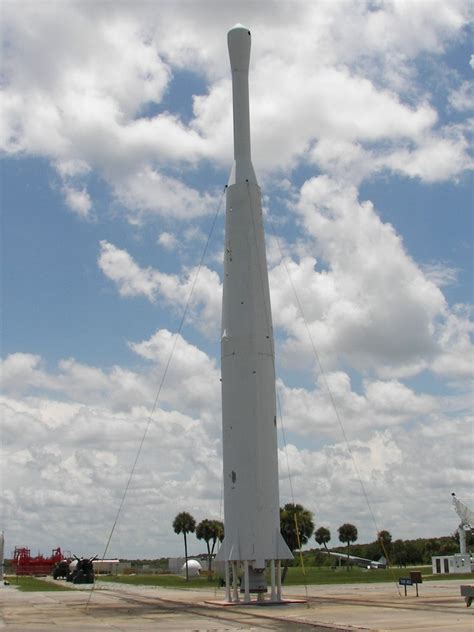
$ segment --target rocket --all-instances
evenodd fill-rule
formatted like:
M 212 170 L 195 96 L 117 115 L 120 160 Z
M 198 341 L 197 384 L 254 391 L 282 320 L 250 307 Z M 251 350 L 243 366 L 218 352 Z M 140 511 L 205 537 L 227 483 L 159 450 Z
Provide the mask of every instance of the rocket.
M 226 193 L 226 213 L 221 348 L 223 455 L 225 537 L 217 558 L 225 563 L 227 601 L 239 601 L 237 575 L 243 571 L 241 592 L 245 593 L 244 601 L 250 602 L 250 593 L 257 593 L 260 601 L 267 588 L 264 570 L 270 565 L 271 601 L 281 601 L 280 560 L 294 557 L 280 534 L 274 343 L 260 190 L 251 160 L 248 78 L 251 42 L 250 30 L 238 23 L 228 33 L 228 45 L 232 75 L 233 106 L 234 162 Z M 231 570 L 233 587 L 231 592 L 230 581 Z

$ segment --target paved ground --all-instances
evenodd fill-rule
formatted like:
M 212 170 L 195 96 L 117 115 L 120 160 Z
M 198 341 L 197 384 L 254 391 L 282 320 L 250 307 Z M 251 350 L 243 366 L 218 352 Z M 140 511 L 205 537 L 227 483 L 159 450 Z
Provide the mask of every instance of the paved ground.
M 438 581 L 421 584 L 419 597 L 415 598 L 415 588 L 410 588 L 406 598 L 395 584 L 379 584 L 335 585 L 285 588 L 285 596 L 308 598 L 307 604 L 299 605 L 256 607 L 223 607 L 206 605 L 204 601 L 223 598 L 223 590 L 195 590 L 191 591 L 132 587 L 121 584 L 102 584 L 98 582 L 87 606 L 90 593 L 85 590 L 72 590 L 65 592 L 41 592 L 23 593 L 11 586 L 0 588 L 0 628 L 13 632 L 53 631 L 78 632 L 113 631 L 117 632 L 163 630 L 206 630 L 210 631 L 241 630 L 271 630 L 292 632 L 309 630 L 319 632 L 355 630 L 429 632 L 472 632 L 474 628 L 474 607 L 467 608 L 460 594 L 459 581 Z

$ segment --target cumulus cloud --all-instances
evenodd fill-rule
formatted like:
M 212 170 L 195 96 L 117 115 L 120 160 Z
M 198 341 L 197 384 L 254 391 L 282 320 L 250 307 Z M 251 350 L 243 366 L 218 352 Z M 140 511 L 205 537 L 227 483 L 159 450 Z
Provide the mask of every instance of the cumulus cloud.
M 472 320 L 471 309 L 462 305 L 456 305 L 448 316 L 441 329 L 440 336 L 440 343 L 442 351 L 434 360 L 432 366 L 433 371 L 438 374 L 446 377 L 459 378 L 464 377 L 468 379 L 473 377 L 474 373 L 474 347 L 472 343 L 472 338 L 474 330 L 474 324 Z
M 112 524 L 128 475 L 145 428 L 149 427 L 147 440 L 129 495 L 122 525 L 124 530 L 115 545 L 117 551 L 146 550 L 148 536 L 159 534 L 161 551 L 177 549 L 170 526 L 178 504 L 202 518 L 211 515 L 217 516 L 217 503 L 220 493 L 220 383 L 215 361 L 180 336 L 161 329 L 148 340 L 129 344 L 142 364 L 135 372 L 121 366 L 114 366 L 108 371 L 78 362 L 73 358 L 61 360 L 55 371 L 48 370 L 39 356 L 18 353 L 8 356 L 1 365 L 5 394 L 0 403 L 2 410 L 1 466 L 9 471 L 2 493 L 3 505 L 8 518 L 9 536 L 23 542 L 26 533 L 37 528 L 37 545 L 50 544 L 42 527 L 44 506 L 53 507 L 58 525 L 55 537 L 65 546 L 101 548 L 105 545 L 105 535 Z M 159 518 L 148 534 L 140 534 L 143 540 L 134 544 L 128 531 L 135 522 L 136 510 L 145 503 L 150 507 L 159 507 Z M 96 529 L 84 531 L 81 545 L 77 539 L 82 531 L 80 517 L 94 512 Z M 155 407 L 155 399 L 166 368 L 168 372 Z M 124 549 L 121 538 L 128 538 Z M 171 348 L 174 356 L 169 364 Z
M 205 419 L 210 422 L 209 410 L 214 415 L 219 412 L 218 395 L 220 387 L 219 374 L 215 361 L 197 347 L 185 341 L 183 337 L 163 329 L 156 332 L 149 340 L 129 343 L 129 347 L 140 357 L 151 362 L 153 367 L 135 371 L 117 365 L 106 371 L 100 368 L 80 363 L 72 358 L 60 360 L 56 374 L 48 371 L 41 365 L 41 357 L 19 352 L 8 356 L 1 363 L 3 385 L 6 392 L 17 396 L 34 394 L 39 392 L 62 393 L 73 401 L 91 405 L 107 406 L 113 411 L 128 411 L 135 407 L 147 407 L 151 409 L 160 385 L 167 370 L 159 401 L 165 406 L 178 406 L 192 416 L 206 410 Z M 56 417 L 61 414 L 61 410 L 55 410 Z
M 212 10 L 212 20 L 205 21 L 208 10 L 181 3 L 178 24 L 175 10 L 162 5 L 158 16 L 146 4 L 132 9 L 123 3 L 111 9 L 84 3 L 57 6 L 27 5 L 20 12 L 13 3 L 5 5 L 4 30 L 8 48 L 2 92 L 1 145 L 5 153 L 44 156 L 56 167 L 59 177 L 94 170 L 109 184 L 113 196 L 135 222 L 138 216 L 161 215 L 183 219 L 211 212 L 214 196 L 187 184 L 185 165 L 192 170 L 210 160 L 227 167 L 231 153 L 231 89 L 223 35 L 233 19 L 231 6 Z M 331 173 L 345 173 L 354 183 L 383 168 L 428 181 L 453 179 L 472 166 L 467 153 L 466 130 L 439 126 L 439 116 L 426 93 L 418 94 L 414 88 L 417 56 L 425 52 L 440 53 L 462 30 L 469 20 L 468 5 L 458 1 L 433 12 L 426 2 L 409 9 L 404 2 L 346 7 L 337 3 L 307 4 L 295 13 L 290 3 L 274 3 L 271 15 L 254 7 L 244 9 L 255 33 L 252 75 L 252 121 L 256 164 L 263 171 L 287 169 L 308 160 Z M 208 85 L 202 94 L 194 95 L 192 117 L 188 122 L 159 106 L 173 85 L 173 73 L 184 68 L 199 74 Z M 92 205 L 80 181 L 73 185 L 64 180 L 67 204 L 84 218 Z M 465 109 L 467 89 L 463 83 L 450 94 L 453 107 Z
M 344 442 L 334 442 L 317 451 L 298 448 L 291 442 L 280 456 L 283 464 L 288 456 L 292 477 L 292 485 L 299 499 L 306 499 L 305 504 L 315 512 L 316 526 L 330 526 L 335 545 L 337 541 L 337 527 L 351 517 L 351 522 L 359 526 L 359 541 L 371 541 L 379 529 L 388 528 L 395 538 L 411 538 L 416 532 L 422 537 L 454 532 L 457 518 L 451 506 L 451 491 L 458 488 L 465 499 L 470 499 L 468 462 L 471 448 L 463 440 L 464 433 L 469 432 L 470 419 L 457 420 L 449 424 L 444 419 L 439 421 L 439 428 L 449 427 L 448 448 L 444 450 L 446 437 L 424 435 L 424 430 L 429 431 L 431 424 L 421 424 L 411 429 L 405 427 L 403 432 L 392 430 L 376 431 L 369 439 L 349 441 L 351 456 Z M 442 456 L 451 454 L 460 447 L 459 459 L 455 459 L 451 468 L 444 468 L 438 476 L 433 476 L 432 467 Z M 282 466 L 282 492 L 291 499 L 288 475 Z M 428 527 L 433 506 L 438 507 L 436 529 Z M 423 433 L 423 447 L 421 450 L 417 439 Z M 370 516 L 370 510 L 374 513 L 375 523 Z
M 101 249 L 98 260 L 98 264 L 103 273 L 109 278 L 117 284 L 119 292 L 122 296 L 135 296 L 142 295 L 154 302 L 159 283 L 160 274 L 154 271 L 149 268 L 145 269 L 140 268 L 130 255 L 125 251 L 116 247 L 107 241 L 103 240 L 100 245 Z
M 407 253 L 400 238 L 391 225 L 382 223 L 371 202 L 358 202 L 356 190 L 344 187 L 326 177 L 321 176 L 304 184 L 296 208 L 322 261 L 303 254 L 298 263 L 288 256 L 281 259 L 280 244 L 271 260 L 270 279 L 274 323 L 277 331 L 286 334 L 280 345 L 283 363 L 289 367 L 298 368 L 315 364 L 313 344 L 324 367 L 330 369 L 342 361 L 359 370 L 371 371 L 382 377 L 407 377 L 428 369 L 449 374 L 457 368 L 459 375 L 468 376 L 472 345 L 470 337 L 472 327 L 468 313 L 459 306 L 457 315 L 451 312 L 440 289 L 443 284 L 453 280 L 454 271 L 440 266 L 419 267 Z M 143 296 L 152 302 L 162 301 L 180 313 L 188 303 L 187 322 L 213 339 L 219 328 L 222 287 L 217 273 L 206 267 L 185 269 L 179 274 L 163 273 L 151 267 L 143 268 L 124 250 L 103 240 L 98 262 L 105 276 L 114 282 L 120 294 L 125 297 Z
M 340 371 L 318 376 L 315 389 L 311 391 L 301 387 L 287 387 L 283 382 L 279 382 L 279 396 L 287 429 L 296 436 L 313 437 L 329 437 L 334 440 L 342 440 L 345 434 L 351 439 L 372 435 L 373 432 L 404 425 L 420 419 L 427 419 L 440 408 L 440 402 L 433 396 L 421 393 L 417 393 L 398 380 L 386 380 L 364 381 L 362 394 L 352 390 L 350 376 Z
M 187 304 L 189 308 L 188 321 L 192 323 L 202 332 L 210 335 L 215 334 L 219 327 L 221 304 L 222 288 L 218 274 L 205 266 L 198 268 L 185 269 L 181 275 L 167 274 L 152 268 L 141 268 L 134 260 L 129 253 L 106 241 L 102 241 L 98 264 L 103 273 L 116 284 L 119 292 L 122 296 L 145 296 L 149 301 L 164 300 L 168 305 L 180 309 L 180 315 Z
M 375 174 L 391 173 L 429 183 L 458 180 L 470 167 L 467 110 L 472 95 L 464 79 L 453 75 L 448 87 L 433 69 L 442 99 L 418 82 L 423 60 L 442 53 L 462 35 L 472 12 L 467 2 L 455 1 L 437 6 L 395 0 L 387 3 L 303 3 L 295 13 L 293 3 L 245 4 L 239 8 L 254 33 L 251 74 L 252 124 L 255 163 L 267 182 L 278 181 L 279 203 L 295 218 L 301 233 L 292 241 L 269 239 L 270 279 L 279 356 L 286 368 L 316 367 L 308 331 L 327 372 L 305 387 L 280 379 L 279 392 L 290 443 L 280 452 L 281 502 L 292 501 L 287 462 L 297 500 L 316 512 L 316 523 L 336 527 L 349 519 L 357 524 L 363 540 L 375 536 L 358 476 L 362 477 L 381 528 L 389 528 L 396 537 L 426 535 L 426 525 L 436 524 L 436 535 L 453 532 L 457 521 L 449 506 L 451 489 L 468 496 L 472 462 L 468 436 L 471 431 L 472 317 L 466 305 L 449 306 L 440 288 L 455 281 L 456 271 L 439 261 L 423 267 L 413 260 L 394 228 L 381 220 L 372 202 L 359 200 L 358 185 Z M 0 119 L 0 146 L 7 156 L 43 156 L 56 170 L 66 206 L 84 220 L 101 211 L 88 180 L 96 177 L 108 186 L 115 212 L 119 207 L 135 226 L 162 219 L 157 243 L 168 252 L 202 235 L 188 222 L 215 211 L 216 191 L 200 173 L 222 173 L 231 160 L 231 88 L 225 38 L 235 7 L 222 3 L 162 5 L 89 3 L 4 5 L 5 54 Z M 52 369 L 39 354 L 13 353 L 3 361 L 2 436 L 0 460 L 9 478 L 1 493 L 10 537 L 27 544 L 33 532 L 46 552 L 52 545 L 43 508 L 54 509 L 57 540 L 81 554 L 101 553 L 171 354 L 174 350 L 111 554 L 150 555 L 150 542 L 156 542 L 156 555 L 176 554 L 180 547 L 170 525 L 177 510 L 188 510 L 198 518 L 221 517 L 220 388 L 218 361 L 184 338 L 162 327 L 147 339 L 127 343 L 135 358 L 133 368 L 117 364 L 106 368 L 65 356 Z M 217 272 L 204 265 L 196 281 L 196 268 L 148 266 L 109 240 L 101 241 L 98 267 L 123 299 L 141 298 L 181 315 L 194 287 L 187 322 L 212 339 L 219 329 L 222 287 Z M 179 71 L 193 72 L 202 84 L 198 94 L 187 95 L 187 116 L 168 111 Z M 448 394 L 433 395 L 415 382 L 423 371 L 422 380 L 441 379 Z M 304 165 L 303 184 L 298 188 L 290 183 L 291 169 Z M 332 402 L 336 405 L 350 445 L 345 444 Z M 94 515 L 95 531 L 83 523 L 83 515 Z M 154 519 L 136 523 L 144 507 Z M 353 377 L 354 369 L 362 371 L 360 383 Z M 432 463 L 451 464 L 436 471 Z M 446 512 L 438 511 L 446 496 Z M 446 120 L 455 111 L 456 124 Z M 303 320 L 293 287 L 303 308 Z
M 462 111 L 471 111 L 474 107 L 474 89 L 471 82 L 464 81 L 459 88 L 453 91 L 449 96 L 449 101 L 451 105 L 455 110 Z
M 404 375 L 418 372 L 440 350 L 435 335 L 437 320 L 445 315 L 447 306 L 440 289 L 427 278 L 408 254 L 392 226 L 381 221 L 370 202 L 359 202 L 356 188 L 345 187 L 324 175 L 307 181 L 303 186 L 296 207 L 309 236 L 313 237 L 314 248 L 321 261 L 309 256 L 302 258 L 299 263 L 288 259 L 270 271 L 276 325 L 284 328 L 291 338 L 285 345 L 287 361 L 294 365 L 309 358 L 312 354 L 308 338 L 308 328 L 317 350 L 322 354 L 324 364 L 332 365 L 337 357 L 344 358 L 355 368 L 374 369 L 381 374 Z M 294 297 L 295 290 L 304 313 L 304 321 Z
M 158 236 L 157 243 L 161 246 L 166 250 L 174 250 L 178 247 L 179 243 L 175 235 L 165 231 Z
M 419 395 L 397 380 L 366 382 L 362 395 L 353 394 L 348 376 L 338 372 L 327 377 L 335 398 L 344 415 L 348 445 L 324 417 L 329 411 L 321 383 L 313 393 L 300 393 L 280 382 L 288 444 L 280 451 L 281 503 L 292 501 L 289 477 L 297 500 L 315 512 L 317 525 L 329 525 L 333 531 L 349 518 L 358 525 L 361 540 L 374 539 L 375 531 L 360 484 L 360 475 L 380 528 L 389 528 L 396 538 L 426 534 L 426 527 L 405 517 L 417 511 L 421 495 L 429 506 L 439 507 L 440 497 L 445 497 L 448 508 L 451 488 L 457 488 L 459 495 L 467 495 L 471 450 L 464 439 L 470 422 L 459 413 L 450 419 L 443 411 L 443 402 L 427 395 Z M 15 379 L 7 384 L 9 395 L 2 396 L 2 466 L 8 468 L 8 481 L 2 490 L 2 501 L 9 528 L 8 535 L 26 543 L 35 529 L 35 546 L 50 549 L 50 532 L 44 528 L 43 507 L 54 508 L 56 520 L 55 543 L 73 547 L 76 554 L 101 553 L 114 518 L 139 444 L 148 423 L 152 400 L 145 395 L 130 406 L 117 406 L 117 391 L 124 390 L 130 399 L 130 372 L 119 366 L 108 373 L 97 367 L 80 365 L 74 358 L 60 362 L 57 372 L 46 371 L 40 358 L 28 355 L 6 358 L 10 377 L 23 380 L 23 395 L 14 395 Z M 180 547 L 170 527 L 177 510 L 188 509 L 198 520 L 207 516 L 222 517 L 219 390 L 218 373 L 213 361 L 183 339 L 179 339 L 167 389 L 158 402 L 109 554 L 130 556 L 148 554 L 150 537 L 155 543 L 157 556 L 176 554 Z M 159 331 L 149 339 L 130 346 L 146 364 L 135 376 L 135 382 L 144 385 L 151 372 L 153 382 L 165 364 L 172 340 L 171 332 Z M 432 465 L 445 455 L 453 465 L 432 491 Z M 447 510 L 436 526 L 450 533 L 456 517 Z M 136 514 L 144 508 L 157 519 L 142 521 L 137 529 Z M 42 373 L 43 393 L 30 391 L 38 384 L 31 367 Z M 80 517 L 93 513 L 95 530 L 83 526 Z M 300 433 L 307 437 L 305 448 L 297 446 L 292 439 Z M 191 551 L 199 552 L 199 544 L 191 539 Z M 423 436 L 423 451 L 419 450 L 418 438 Z M 423 510 L 422 515 L 429 520 L 430 508 Z
M 140 356 L 154 363 L 154 370 L 157 375 L 162 375 L 164 370 L 168 367 L 167 380 L 164 385 L 163 396 L 166 402 L 175 407 L 186 410 L 190 415 L 193 411 L 200 414 L 203 419 L 216 421 L 216 416 L 219 412 L 220 373 L 215 361 L 197 347 L 188 343 L 179 335 L 173 334 L 166 330 L 159 330 L 150 339 L 137 343 L 130 343 L 131 349 Z M 172 353 L 172 363 L 168 366 L 168 359 Z
M 453 179 L 466 168 L 471 169 L 474 164 L 468 153 L 469 144 L 462 131 L 458 127 L 453 126 L 445 130 L 440 134 L 435 134 L 425 137 L 415 149 L 403 148 L 398 148 L 390 154 L 381 159 L 381 165 L 411 177 L 417 177 L 427 182 L 433 182 Z
M 88 193 L 85 189 L 79 190 L 66 186 L 63 190 L 67 204 L 69 208 L 83 218 L 87 218 L 92 207 L 91 199 Z
M 217 206 L 217 199 L 209 194 L 201 194 L 195 189 L 188 187 L 179 179 L 168 177 L 148 167 L 140 171 L 123 178 L 116 188 L 116 197 L 126 208 L 133 209 L 131 213 L 134 217 L 143 218 L 144 215 L 152 213 L 181 219 L 197 217 L 207 214 L 211 214 Z
M 107 406 L 98 406 L 70 404 L 68 414 L 58 416 L 62 423 L 49 427 L 43 421 L 45 413 L 56 417 L 59 402 L 42 397 L 23 400 L 3 399 L 1 403 L 3 420 L 1 454 L 3 467 L 8 468 L 8 484 L 2 486 L 2 506 L 8 521 L 7 537 L 14 542 L 31 543 L 31 532 L 35 532 L 34 546 L 46 551 L 59 543 L 65 549 L 72 548 L 77 555 L 101 554 L 116 514 L 137 448 L 147 423 L 147 412 L 143 409 L 132 410 L 127 413 L 112 412 Z M 179 544 L 173 536 L 171 523 L 179 507 L 190 511 L 198 518 L 219 514 L 215 498 L 219 496 L 218 474 L 219 470 L 218 446 L 195 419 L 174 411 L 169 412 L 159 409 L 149 432 L 110 551 L 112 555 L 142 555 L 147 549 L 151 537 L 156 544 L 156 555 L 171 554 L 179 550 Z M 137 530 L 136 516 L 145 504 L 156 519 L 147 521 L 149 527 Z M 54 543 L 50 540 L 52 532 L 44 527 L 44 507 L 55 514 Z M 86 515 L 93 515 L 95 528 L 83 524 Z M 25 435 L 29 437 L 30 448 L 23 448 Z M 199 552 L 199 545 L 192 542 L 190 547 Z

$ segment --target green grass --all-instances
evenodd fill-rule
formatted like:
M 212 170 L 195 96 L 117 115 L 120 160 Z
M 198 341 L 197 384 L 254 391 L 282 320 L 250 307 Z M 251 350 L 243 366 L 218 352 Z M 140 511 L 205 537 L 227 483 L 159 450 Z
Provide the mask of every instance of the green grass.
M 215 588 L 219 582 L 216 578 L 210 581 L 205 577 L 190 578 L 188 583 L 184 577 L 177 575 L 163 574 L 141 575 L 110 575 L 100 576 L 96 579 L 100 581 L 111 582 L 118 582 L 131 585 L 152 586 L 156 586 L 174 588 Z
M 327 567 L 306 567 L 304 575 L 301 567 L 289 567 L 285 583 L 286 586 L 299 585 L 374 583 L 377 582 L 398 582 L 399 577 L 409 577 L 412 570 L 422 571 L 423 581 L 464 579 L 472 581 L 473 574 L 455 574 L 433 575 L 431 565 L 426 567 L 367 570 L 355 567 L 348 571 L 343 567 L 334 570 Z M 102 582 L 116 582 L 130 585 L 188 589 L 205 588 L 215 589 L 218 585 L 218 578 L 208 582 L 207 577 L 190 578 L 188 583 L 183 576 L 166 574 L 155 574 L 151 575 L 133 575 L 101 576 L 97 579 Z M 71 590 L 72 588 L 63 581 L 46 581 L 33 577 L 25 576 L 19 577 L 11 576 L 6 578 L 12 586 L 17 586 L 20 591 L 30 592 L 59 591 Z
M 13 586 L 16 586 L 19 590 L 25 592 L 59 591 L 72 590 L 69 586 L 64 585 L 64 582 L 60 582 L 44 581 L 35 577 L 27 576 L 12 576 L 4 578 Z
M 327 567 L 306 567 L 304 575 L 301 567 L 289 567 L 285 585 L 301 585 L 336 584 L 390 582 L 398 582 L 399 577 L 409 577 L 411 570 L 422 571 L 423 581 L 430 581 L 444 579 L 473 579 L 472 574 L 457 574 L 433 575 L 431 566 L 422 567 L 367 570 L 354 567 L 351 571 L 343 567 L 334 570 Z M 192 578 L 187 583 L 184 577 L 177 575 L 124 575 L 99 577 L 100 581 L 111 582 L 117 582 L 132 585 L 151 586 L 188 589 L 203 588 L 215 588 L 219 582 L 216 578 L 210 583 L 206 577 Z
M 373 583 L 380 582 L 390 582 L 397 581 L 402 577 L 410 577 L 410 571 L 422 571 L 423 581 L 430 581 L 444 579 L 456 579 L 473 578 L 472 574 L 457 574 L 433 575 L 431 566 L 417 567 L 378 569 L 367 570 L 362 568 L 354 567 L 348 570 L 344 567 L 333 569 L 326 567 L 306 567 L 304 575 L 301 567 L 289 567 L 285 583 L 287 585 L 295 585 L 306 584 L 310 585 L 325 584 Z

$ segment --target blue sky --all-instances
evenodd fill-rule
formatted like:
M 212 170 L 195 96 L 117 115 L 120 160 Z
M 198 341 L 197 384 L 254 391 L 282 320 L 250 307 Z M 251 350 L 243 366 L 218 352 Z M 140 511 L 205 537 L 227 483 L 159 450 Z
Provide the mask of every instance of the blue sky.
M 328 397 L 328 383 L 380 528 L 387 528 L 395 538 L 443 535 L 454 532 L 458 521 L 449 501 L 451 491 L 472 505 L 472 289 L 473 285 L 472 154 L 472 11 L 468 2 L 393 2 L 328 3 L 270 2 L 272 11 L 256 3 L 120 3 L 4 3 L 2 105 L 0 113 L 2 237 L 2 512 L 0 523 L 11 549 L 18 543 L 47 550 L 58 544 L 79 553 L 101 553 L 130 469 L 232 164 L 231 92 L 225 32 L 238 21 L 248 25 L 253 35 L 250 84 L 253 159 L 264 196 L 269 267 L 281 402 L 287 447 L 280 436 L 281 502 L 291 501 L 287 459 L 296 499 L 315 513 L 315 522 L 333 530 L 347 520 L 358 525 L 361 542 L 374 539 L 376 530 Z M 224 204 L 220 211 L 153 423 L 110 551 L 112 555 L 149 557 L 179 554 L 181 543 L 170 527 L 176 511 L 189 510 L 198 519 L 221 517 L 221 473 L 219 356 Z M 325 372 L 322 378 L 292 288 L 296 291 Z M 77 522 L 84 512 L 95 513 L 98 529 L 91 534 Z M 145 507 L 150 519 L 137 526 L 134 516 Z M 58 519 L 48 528 L 52 508 Z

